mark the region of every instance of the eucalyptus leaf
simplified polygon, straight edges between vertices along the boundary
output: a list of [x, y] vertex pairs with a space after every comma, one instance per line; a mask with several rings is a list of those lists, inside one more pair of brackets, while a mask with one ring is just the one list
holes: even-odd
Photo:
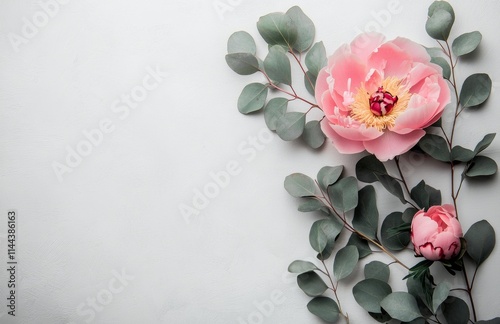
[[438, 308], [447, 298], [450, 292], [450, 287], [448, 283], [446, 282], [440, 282], [435, 288], [433, 293], [432, 302], [432, 311], [437, 314]]
[[498, 317], [488, 320], [481, 320], [476, 322], [476, 324], [500, 324], [500, 317]]
[[403, 190], [399, 181], [392, 177], [388, 175], [382, 175], [384, 174], [380, 175], [377, 175], [377, 178], [387, 191], [395, 196], [405, 205], [406, 201]]
[[402, 219], [402, 212], [393, 212], [386, 217], [383, 222], [381, 228], [381, 240], [383, 245], [391, 250], [396, 251], [402, 250], [406, 248], [410, 241], [410, 231], [395, 231], [394, 229], [406, 223]]
[[380, 323], [386, 323], [390, 321], [391, 321], [392, 317], [386, 312], [382, 309], [382, 313], [376, 313], [368, 312], [369, 315], [373, 318]]
[[406, 223], [410, 224], [414, 216], [418, 211], [418, 210], [412, 207], [408, 207], [403, 213], [402, 216], [402, 220]]
[[434, 57], [442, 57], [444, 54], [445, 56], [443, 49], [440, 47], [425, 47], [426, 50], [429, 55], [429, 56]]
[[305, 57], [305, 64], [311, 74], [317, 77], [320, 71], [327, 63], [327, 59], [326, 50], [324, 45], [322, 41], [314, 44], [312, 48], [308, 52]]
[[317, 149], [321, 147], [325, 141], [325, 136], [322, 130], [321, 129], [320, 121], [316, 120], [313, 120], [306, 123], [305, 126], [303, 134], [304, 141], [313, 149]]
[[353, 209], [357, 206], [358, 202], [358, 195], [357, 182], [356, 178], [351, 176], [342, 179], [337, 182], [328, 188], [329, 197], [334, 207], [338, 210], [345, 212], [349, 211]]
[[372, 252], [369, 246], [368, 241], [360, 237], [356, 233], [352, 233], [347, 243], [347, 245], [352, 245], [357, 247], [359, 255], [360, 260], [361, 259], [371, 254]]
[[469, 318], [470, 314], [468, 305], [461, 299], [457, 297], [452, 296], [448, 296], [448, 298], [441, 304], [441, 308], [444, 316], [447, 322], [447, 323], [460, 324], [466, 324], [469, 322]]
[[297, 27], [290, 16], [283, 13], [276, 12], [261, 17], [257, 23], [257, 28], [260, 34], [267, 43], [271, 45], [281, 45], [292, 49], [298, 37], [298, 32]]
[[340, 311], [336, 302], [328, 297], [324, 297], [320, 296], [321, 297], [316, 297], [311, 300], [307, 305], [308, 310], [313, 314], [317, 316], [326, 322], [330, 323], [334, 323], [338, 320]]
[[339, 250], [336, 255], [334, 260], [333, 273], [337, 281], [341, 280], [345, 278], [351, 274], [355, 268], [357, 263], [359, 259], [359, 253], [357, 247], [352, 245], [348, 245]]
[[304, 130], [305, 126], [305, 114], [300, 112], [288, 112], [276, 121], [276, 131], [279, 137], [284, 140], [287, 141], [295, 140], [301, 136]]
[[257, 83], [252, 83], [244, 87], [238, 99], [237, 107], [239, 111], [243, 114], [247, 114], [261, 109], [264, 107], [268, 92], [268, 88], [265, 84]]
[[304, 273], [297, 276], [297, 282], [299, 287], [309, 296], [314, 297], [319, 296], [325, 292], [328, 287], [324, 282], [319, 275], [312, 271]]
[[476, 156], [470, 163], [466, 170], [464, 170], [467, 177], [471, 177], [490, 176], [496, 173], [498, 168], [496, 162], [492, 159], [488, 157], [484, 156]]
[[293, 173], [285, 178], [284, 182], [284, 186], [286, 190], [291, 196], [299, 198], [300, 197], [314, 197], [318, 195], [319, 191], [316, 185], [315, 181], [308, 176], [304, 174], [300, 173]]
[[451, 154], [449, 148], [445, 139], [437, 135], [431, 134], [426, 134], [418, 143], [419, 147], [427, 154], [435, 159], [439, 161], [446, 162], [450, 162]]
[[410, 294], [406, 292], [393, 292], [384, 298], [380, 303], [381, 307], [393, 318], [401, 321], [408, 322], [422, 316], [418, 306], [417, 302], [414, 297]]
[[441, 205], [441, 200], [442, 200], [440, 191], [426, 184], [424, 180], [422, 180], [411, 190], [410, 195], [411, 197], [420, 208], [427, 209], [433, 206], [437, 205]]
[[385, 297], [392, 293], [392, 289], [386, 282], [376, 279], [369, 278], [361, 281], [356, 284], [353, 288], [353, 295], [357, 303], [367, 311], [374, 313], [381, 313], [382, 309], [380, 303]]
[[317, 175], [318, 185], [319, 183], [320, 188], [326, 191], [328, 187], [332, 185], [338, 181], [343, 171], [344, 167], [342, 165], [338, 166], [326, 166], [320, 169], [320, 170]]
[[283, 83], [287, 85], [291, 85], [292, 81], [291, 72], [291, 66], [290, 61], [285, 52], [281, 46], [276, 45], [271, 47], [268, 54], [264, 60], [264, 68], [269, 78], [275, 82], [279, 83]]
[[227, 50], [229, 54], [234, 53], [249, 53], [256, 56], [256, 45], [254, 40], [252, 36], [248, 32], [242, 31], [237, 31], [230, 36], [228, 40], [227, 46]]
[[446, 41], [449, 35], [454, 22], [454, 19], [451, 14], [447, 11], [443, 9], [438, 9], [433, 11], [432, 15], [429, 17], [426, 23], [425, 28], [429, 36], [435, 39], [440, 40]]
[[476, 73], [478, 74], [473, 74], [466, 78], [462, 86], [460, 93], [459, 101], [464, 108], [472, 107], [480, 105], [486, 101], [490, 95], [492, 86], [492, 82], [488, 74], [482, 73]]
[[276, 127], [277, 120], [284, 116], [287, 110], [288, 102], [289, 102], [286, 98], [278, 97], [270, 100], [264, 108], [264, 116], [266, 124], [270, 130], [275, 131]]
[[358, 196], [358, 203], [355, 209], [354, 216], [352, 222], [353, 227], [358, 231], [373, 239], [377, 239], [378, 222], [379, 216], [376, 200], [376, 195], [374, 187], [370, 185], [368, 185], [359, 190]]
[[[343, 224], [333, 219], [324, 219], [314, 222], [310, 230], [309, 239], [311, 246], [314, 250], [320, 254], [322, 254], [328, 245], [333, 245], [337, 237], [343, 228]], [[327, 252], [331, 254], [331, 251]]]
[[472, 225], [467, 232], [464, 237], [467, 242], [467, 253], [474, 261], [477, 266], [480, 266], [488, 257], [491, 253], [495, 245], [496, 241], [495, 232], [492, 226], [485, 220], [481, 220]]
[[315, 86], [317, 78], [317, 76], [312, 74], [310, 71], [307, 71], [305, 75], [304, 73], [304, 82], [306, 89], [310, 94], [314, 96], [315, 94]]
[[474, 51], [479, 45], [482, 39], [482, 34], [478, 31], [474, 31], [472, 32], [463, 34], [458, 37], [453, 41], [452, 46], [452, 51], [457, 57], [468, 54]]
[[313, 263], [306, 261], [299, 260], [295, 260], [289, 265], [288, 270], [291, 273], [297, 273], [299, 274], [316, 270], [318, 270], [318, 269]]
[[315, 27], [313, 21], [306, 15], [304, 13], [301, 8], [297, 6], [294, 6], [286, 12], [286, 15], [290, 17], [297, 29], [297, 36], [293, 49], [300, 53], [305, 51], [310, 48], [314, 40], [315, 32]]
[[355, 170], [356, 172], [356, 176], [360, 181], [368, 183], [372, 183], [378, 181], [378, 175], [387, 175], [386, 169], [382, 162], [381, 162], [373, 155], [369, 155], [360, 159], [356, 164]]
[[451, 158], [453, 161], [464, 162], [468, 162], [472, 160], [476, 154], [476, 153], [471, 150], [464, 148], [461, 146], [457, 145], [452, 148], [451, 154]]
[[453, 8], [449, 2], [440, 0], [437, 0], [432, 3], [428, 9], [428, 15], [429, 17], [433, 15], [435, 11], [440, 9], [445, 11], [449, 13], [452, 17], [453, 21], [455, 20], [455, 14]]
[[483, 139], [477, 144], [474, 150], [475, 155], [479, 154], [481, 152], [489, 146], [492, 142], [496, 135], [496, 133], [490, 133], [486, 135], [485, 135]]
[[329, 213], [328, 208], [323, 202], [317, 199], [312, 198], [308, 198], [307, 200], [298, 207], [298, 211], [303, 212], [309, 212], [321, 210], [327, 214]]
[[364, 270], [364, 274], [366, 279], [370, 279], [371, 278], [380, 280], [386, 282], [388, 282], [390, 275], [390, 269], [388, 265], [382, 262], [378, 261], [373, 261], [365, 265]]
[[241, 75], [250, 75], [260, 70], [258, 59], [251, 53], [230, 53], [225, 56], [226, 62], [231, 69], [235, 72]]
[[442, 73], [444, 78], [446, 79], [450, 79], [451, 73], [451, 69], [449, 64], [447, 60], [441, 57], [432, 57], [430, 62], [439, 65], [442, 69]]

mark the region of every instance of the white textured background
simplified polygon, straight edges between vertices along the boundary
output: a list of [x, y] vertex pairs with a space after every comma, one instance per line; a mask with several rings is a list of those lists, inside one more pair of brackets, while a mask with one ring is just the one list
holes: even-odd
[[[283, 190], [283, 178], [294, 171], [313, 175], [324, 165], [346, 164], [349, 173], [360, 156], [341, 156], [328, 144], [318, 153], [298, 144], [266, 137], [263, 116], [241, 116], [235, 107], [240, 90], [260, 76], [239, 77], [225, 65], [226, 40], [233, 31], [248, 30], [259, 42], [261, 58], [266, 50], [254, 26], [259, 17], [273, 11], [284, 11], [298, 3], [317, 25], [317, 40], [323, 40], [329, 54], [369, 26], [378, 26], [391, 39], [401, 34], [425, 45], [434, 45], [423, 29], [429, 1], [67, 0], [45, 21], [41, 5], [50, 0], [0, 0], [0, 323], [320, 323], [306, 308], [309, 298], [296, 287], [295, 276], [286, 273], [290, 261], [315, 257], [308, 243], [309, 227], [317, 216], [296, 212], [297, 202]], [[458, 18], [451, 37], [477, 29], [483, 33], [483, 42], [475, 58], [459, 62], [458, 75], [460, 81], [473, 72], [488, 72], [495, 84], [491, 98], [477, 113], [463, 113], [456, 143], [472, 148], [486, 133], [499, 131], [500, 80], [498, 29], [500, 30], [500, 1], [452, 1]], [[460, 198], [461, 220], [466, 229], [478, 219], [487, 219], [499, 232], [498, 179], [465, 184]], [[500, 299], [492, 284], [497, 287], [500, 249], [497, 247], [479, 273], [474, 289], [479, 315], [485, 319], [500, 315]], [[7, 315], [6, 212], [10, 207], [18, 210], [17, 310], [15, 319]], [[181, 204], [192, 205], [194, 194], [213, 181], [210, 175], [237, 163], [238, 173], [208, 201], [198, 215], [185, 218], [179, 210]], [[111, 130], [60, 182], [53, 169], [53, 163], [65, 163], [68, 148], [75, 149], [104, 121]], [[410, 184], [415, 185], [424, 175], [427, 183], [442, 188], [445, 199], [449, 203], [448, 170], [441, 165], [408, 165]], [[353, 324], [372, 321], [355, 302], [349, 289], [363, 277], [361, 268], [340, 286], [340, 298]], [[157, 87], [146, 93], [126, 116], [120, 103], [149, 73], [147, 70], [160, 68]], [[395, 198], [380, 194], [381, 216], [400, 208]], [[484, 152], [499, 161], [500, 141], [498, 139]], [[402, 268], [391, 266], [394, 287], [401, 287]], [[398, 12], [385, 17], [389, 4], [395, 1]], [[12, 46], [13, 33], [25, 41]], [[25, 26], [37, 18], [40, 27]], [[416, 263], [409, 251], [402, 257]], [[384, 257], [370, 256], [361, 263]]]

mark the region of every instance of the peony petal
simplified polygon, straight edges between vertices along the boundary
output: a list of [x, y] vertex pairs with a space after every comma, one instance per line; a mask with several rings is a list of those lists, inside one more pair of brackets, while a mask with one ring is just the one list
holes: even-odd
[[426, 63], [430, 62], [431, 58], [423, 46], [412, 41], [406, 38], [398, 37], [391, 42], [397, 46], [402, 50], [410, 55], [413, 61], [417, 62]]
[[434, 67], [420, 63], [415, 64], [409, 72], [406, 79], [407, 81], [407, 85], [410, 90], [411, 93], [417, 92], [417, 89], [412, 89], [414, 86], [418, 84], [426, 78], [432, 75], [435, 75], [439, 73]]
[[375, 155], [381, 161], [386, 161], [406, 152], [416, 145], [421, 138], [425, 135], [425, 131], [420, 128], [409, 133], [402, 135], [389, 131], [384, 132], [384, 135], [373, 140], [364, 142], [364, 145], [367, 151]]
[[400, 79], [404, 79], [412, 67], [412, 63], [411, 59], [407, 54], [394, 44], [387, 42], [379, 47], [377, 52], [374, 52], [369, 59], [368, 67], [373, 68], [379, 70], [383, 69], [384, 77], [385, 78], [392, 76], [396, 77]]
[[454, 236], [452, 233], [448, 232], [442, 232], [437, 235], [435, 239], [432, 243], [435, 248], [439, 246], [442, 250], [444, 255], [442, 256], [446, 259], [449, 259], [454, 256], [454, 252], [455, 252], [457, 246], [460, 247], [460, 239]]
[[353, 55], [345, 55], [344, 57], [339, 57], [335, 63], [330, 69], [330, 73], [331, 77], [335, 80], [335, 92], [344, 97], [344, 93], [350, 93], [354, 94], [359, 87], [365, 80], [366, 75], [368, 71], [366, 67], [366, 64], [357, 57]]
[[439, 106], [439, 103], [435, 101], [428, 102], [426, 99], [419, 95], [413, 95], [410, 101], [406, 110], [402, 114], [398, 116], [393, 127], [390, 127], [390, 130], [399, 134], [408, 134], [416, 129], [420, 129], [425, 128], [424, 126], [428, 124], [429, 120], [435, 116], [436, 111]]
[[[320, 70], [320, 71], [317, 78], [315, 88], [315, 98], [317, 103], [321, 105], [323, 94], [329, 90], [327, 81], [327, 77], [329, 76], [327, 71], [326, 68], [324, 68]], [[325, 107], [320, 107], [323, 108]]]
[[371, 54], [383, 43], [385, 39], [385, 35], [378, 33], [373, 32], [369, 33], [364, 33], [359, 35], [352, 41], [350, 45], [352, 53], [358, 56], [361, 60], [366, 61]]
[[427, 243], [424, 245], [420, 246], [420, 251], [422, 256], [424, 256], [427, 260], [436, 261], [440, 260], [443, 256], [444, 254], [442, 248], [439, 247], [435, 248], [431, 243]]
[[428, 242], [432, 242], [436, 236], [438, 225], [437, 227], [437, 223], [425, 215], [423, 211], [417, 213], [414, 217], [412, 221], [411, 228], [411, 232], [413, 236], [412, 242], [415, 246], [419, 246], [423, 245]]
[[332, 125], [333, 130], [339, 135], [349, 140], [358, 141], [367, 141], [375, 139], [383, 135], [384, 133], [373, 127], [365, 128], [367, 127], [363, 124], [358, 127], [345, 127], [338, 125]]
[[321, 123], [321, 127], [326, 136], [331, 140], [333, 144], [340, 153], [345, 154], [350, 154], [359, 153], [365, 150], [364, 149], [363, 142], [357, 141], [352, 141], [345, 138], [339, 135], [333, 130], [332, 125], [325, 118]]

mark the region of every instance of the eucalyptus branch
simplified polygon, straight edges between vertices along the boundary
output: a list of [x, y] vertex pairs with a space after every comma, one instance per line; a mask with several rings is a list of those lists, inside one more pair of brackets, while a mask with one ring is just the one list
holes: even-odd
[[[399, 156], [396, 156], [394, 160], [396, 164], [398, 172], [401, 178], [396, 180], [400, 180], [400, 182], [402, 182], [407, 193], [410, 198], [411, 198], [411, 191], [410, 191], [403, 173], [401, 167], [400, 168]], [[413, 203], [406, 199], [405, 198], [406, 203], [410, 204], [412, 207], [418, 210], [419, 208]]]
[[311, 80], [304, 67], [301, 62], [300, 58], [294, 53], [293, 49], [289, 49], [289, 53], [294, 57], [305, 76], [311, 86], [312, 89], [314, 89], [314, 85], [315, 86]]
[[321, 260], [321, 261], [326, 272], [319, 270], [327, 276], [331, 284], [331, 289], [333, 292], [338, 305], [340, 314], [345, 318], [346, 318], [346, 322], [349, 323], [349, 319], [347, 313], [345, 315], [344, 313], [341, 306], [340, 300], [337, 293], [337, 288], [333, 281], [333, 279], [322, 257]]

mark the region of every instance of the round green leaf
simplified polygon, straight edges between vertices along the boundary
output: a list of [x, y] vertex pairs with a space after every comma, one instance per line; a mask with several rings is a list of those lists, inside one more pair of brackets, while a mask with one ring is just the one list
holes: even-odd
[[287, 141], [295, 140], [301, 136], [304, 130], [305, 124], [305, 114], [298, 112], [288, 112], [276, 121], [276, 131], [279, 137], [284, 140]]
[[317, 178], [319, 186], [324, 190], [325, 190], [331, 185], [338, 181], [343, 171], [343, 166], [341, 165], [339, 166], [333, 166], [335, 167], [327, 166], [321, 168], [317, 175]]
[[421, 180], [411, 191], [410, 196], [420, 208], [427, 209], [432, 206], [437, 205], [441, 205], [442, 198], [440, 190], [438, 190], [426, 184], [424, 180]]
[[[342, 223], [332, 219], [322, 219], [314, 222], [310, 229], [309, 240], [312, 248], [321, 255], [327, 247], [333, 247], [335, 240], [341, 231], [343, 227]], [[327, 251], [327, 253], [331, 253], [331, 251]]]
[[410, 294], [406, 292], [393, 292], [384, 298], [380, 303], [381, 307], [393, 318], [405, 322], [409, 322], [417, 318], [422, 316], [418, 307], [416, 299]]
[[226, 62], [231, 69], [235, 72], [241, 75], [249, 75], [259, 71], [259, 63], [257, 58], [253, 54], [247, 53], [232, 53], [225, 56]]
[[309, 71], [307, 71], [305, 75], [304, 73], [304, 82], [306, 89], [310, 94], [314, 96], [315, 94], [315, 86], [317, 78], [318, 77], [314, 75]]
[[299, 260], [295, 260], [289, 265], [288, 270], [291, 273], [297, 273], [299, 274], [316, 270], [318, 269], [313, 263], [306, 261]]
[[383, 222], [381, 228], [381, 236], [382, 244], [386, 247], [392, 250], [397, 251], [404, 250], [410, 241], [410, 231], [397, 231], [394, 229], [406, 223], [402, 219], [402, 212], [393, 212], [386, 217]]
[[498, 168], [496, 162], [492, 159], [488, 157], [484, 156], [476, 156], [470, 163], [468, 167], [465, 171], [465, 176], [469, 177], [490, 176], [495, 174]]
[[406, 203], [406, 200], [403, 192], [402, 187], [399, 181], [391, 176], [382, 174], [383, 175], [376, 175], [379, 181], [384, 187], [388, 192], [395, 196], [404, 204]]
[[433, 15], [435, 11], [440, 9], [443, 10], [447, 11], [452, 17], [453, 21], [455, 20], [455, 14], [453, 8], [449, 2], [440, 0], [437, 0], [433, 2], [428, 9], [428, 15], [429, 17]]
[[329, 323], [334, 323], [338, 320], [340, 312], [338, 306], [335, 301], [327, 297], [316, 297], [310, 301], [307, 305], [308, 310], [313, 314], [319, 317], [323, 320]]
[[271, 47], [267, 56], [264, 61], [264, 67], [267, 74], [272, 81], [279, 83], [283, 83], [291, 86], [292, 81], [291, 74], [291, 67], [289, 59], [281, 46], [276, 45]]
[[368, 183], [372, 183], [378, 181], [378, 175], [386, 175], [387, 173], [386, 169], [382, 162], [381, 162], [373, 155], [369, 155], [362, 158], [357, 162], [355, 170], [356, 170], [356, 176], [360, 181]]
[[446, 41], [450, 33], [454, 20], [452, 16], [448, 11], [442, 9], [434, 10], [432, 14], [428, 19], [425, 26], [428, 35], [435, 39]]
[[366, 279], [376, 279], [380, 280], [384, 282], [388, 282], [390, 275], [390, 269], [388, 265], [382, 262], [378, 261], [373, 261], [367, 264], [366, 263], [364, 270], [364, 274]]
[[467, 232], [464, 237], [467, 242], [467, 254], [473, 259], [477, 266], [480, 266], [488, 257], [491, 253], [495, 245], [496, 241], [495, 232], [492, 226], [486, 220], [482, 220], [472, 225]]
[[437, 135], [431, 134], [426, 134], [418, 143], [419, 147], [427, 154], [435, 159], [439, 161], [446, 162], [450, 162], [451, 156], [449, 148], [445, 139]]
[[317, 149], [322, 146], [325, 141], [325, 136], [321, 128], [320, 122], [317, 120], [306, 122], [303, 134], [304, 141], [312, 148]]
[[469, 76], [464, 82], [461, 90], [459, 99], [461, 104], [464, 108], [477, 106], [485, 102], [489, 96], [491, 92], [492, 82], [488, 74], [482, 73], [477, 73]]
[[359, 253], [357, 247], [352, 245], [348, 245], [338, 251], [336, 255], [334, 260], [333, 273], [336, 279], [339, 280], [343, 279], [350, 275], [355, 268], [357, 263], [359, 259]]
[[244, 87], [238, 99], [237, 107], [239, 111], [243, 114], [247, 114], [252, 112], [257, 111], [263, 108], [267, 97], [268, 89], [266, 85], [259, 83], [252, 83]]
[[256, 56], [256, 45], [254, 40], [252, 36], [248, 33], [244, 31], [237, 31], [229, 37], [227, 45], [227, 49], [228, 53], [249, 53]]
[[464, 162], [468, 162], [473, 159], [476, 154], [472, 151], [461, 146], [457, 145], [458, 146], [453, 147], [451, 153], [451, 159], [454, 161]]
[[285, 178], [284, 182], [284, 186], [286, 190], [291, 196], [299, 198], [300, 197], [313, 197], [320, 193], [316, 185], [315, 181], [308, 176], [304, 174], [300, 173], [293, 173]]
[[450, 79], [451, 73], [451, 69], [449, 64], [448, 61], [441, 57], [432, 57], [430, 62], [439, 65], [442, 69], [442, 73], [444, 78], [446, 79]]
[[442, 282], [438, 284], [434, 290], [432, 300], [432, 304], [433, 312], [436, 313], [438, 309], [438, 308], [447, 298], [449, 294], [450, 290], [449, 284], [446, 282]]
[[482, 39], [482, 34], [478, 31], [474, 31], [472, 32], [463, 34], [458, 37], [453, 41], [452, 46], [452, 51], [456, 56], [460, 56], [468, 54], [472, 52], [477, 48], [480, 43]]
[[275, 131], [276, 129], [276, 124], [278, 119], [285, 115], [287, 108], [288, 104], [288, 100], [285, 98], [278, 97], [270, 100], [264, 108], [264, 116], [266, 124], [270, 130]]
[[316, 42], [310, 50], [306, 55], [305, 60], [306, 67], [307, 67], [309, 72], [316, 77], [319, 73], [319, 72], [327, 63], [326, 49], [325, 48], [323, 42]]
[[477, 144], [474, 150], [475, 155], [476, 155], [481, 152], [489, 146], [492, 142], [496, 135], [496, 133], [490, 133], [486, 135], [485, 135], [483, 139]]
[[381, 313], [380, 302], [388, 295], [392, 292], [391, 287], [385, 282], [377, 279], [373, 279], [369, 278], [371, 279], [366, 279], [359, 282], [353, 287], [353, 295], [357, 303], [367, 311], [374, 313]]
[[358, 195], [357, 182], [356, 178], [351, 176], [342, 179], [337, 182], [328, 188], [329, 197], [334, 207], [339, 210], [343, 212], [349, 211], [353, 209], [357, 206], [358, 202]]
[[328, 287], [324, 282], [319, 275], [314, 272], [310, 271], [310, 272], [303, 273], [297, 276], [297, 282], [299, 287], [309, 296], [314, 297], [319, 296], [325, 292]]
[[375, 190], [373, 186], [368, 185], [359, 190], [358, 197], [358, 203], [355, 209], [354, 216], [352, 222], [353, 227], [358, 231], [373, 239], [377, 239], [378, 223], [379, 215], [377, 207]]
[[311, 199], [308, 199], [297, 208], [301, 212], [310, 212], [314, 211], [321, 210], [327, 214], [329, 213], [328, 211], [328, 207], [321, 201], [317, 199], [309, 198]]
[[365, 257], [372, 253], [372, 252], [366, 240], [359, 237], [356, 233], [352, 233], [347, 243], [347, 245], [352, 245], [357, 247], [360, 259]]
[[468, 305], [462, 299], [453, 296], [449, 296], [441, 305], [442, 311], [447, 323], [460, 324], [466, 324], [469, 322], [469, 318], [470, 314]]
[[315, 28], [314, 24], [310, 18], [302, 11], [300, 7], [294, 6], [287, 11], [286, 15], [290, 17], [297, 29], [297, 36], [293, 49], [299, 52], [303, 52], [307, 50], [312, 44], [314, 39], [315, 33]]
[[298, 36], [297, 26], [296, 26], [291, 18], [283, 13], [271, 13], [261, 17], [257, 23], [257, 28], [260, 34], [266, 42], [270, 45], [280, 45], [284, 46], [288, 48], [293, 48]]

